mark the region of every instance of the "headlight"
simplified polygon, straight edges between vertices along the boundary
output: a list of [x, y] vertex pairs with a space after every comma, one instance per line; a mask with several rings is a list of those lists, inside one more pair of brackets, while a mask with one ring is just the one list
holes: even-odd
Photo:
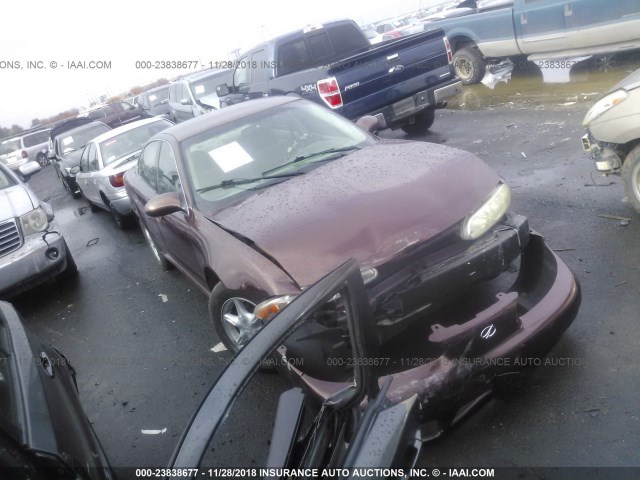
[[476, 211], [467, 217], [463, 223], [461, 235], [464, 240], [473, 240], [478, 238], [488, 231], [506, 212], [510, 204], [511, 197], [510, 188], [502, 182], [494, 191], [486, 202]]
[[39, 207], [20, 217], [20, 221], [22, 228], [23, 235], [26, 236], [46, 230], [48, 228], [48, 224], [47, 215], [41, 207]]
[[613, 107], [621, 103], [628, 98], [629, 95], [627, 91], [623, 90], [617, 90], [608, 95], [596, 102], [593, 106], [587, 113], [583, 121], [583, 126], [587, 127], [591, 122]]

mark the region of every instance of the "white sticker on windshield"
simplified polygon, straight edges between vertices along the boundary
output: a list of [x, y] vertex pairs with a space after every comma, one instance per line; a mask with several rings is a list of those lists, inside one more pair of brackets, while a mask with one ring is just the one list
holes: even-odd
[[152, 101], [156, 100], [157, 98], [157, 96], [153, 94], [149, 96], [149, 100]]
[[198, 85], [196, 86], [195, 87], [195, 94], [201, 94], [205, 92], [205, 88], [204, 85]]
[[241, 145], [236, 142], [231, 143], [212, 150], [208, 152], [211, 157], [222, 170], [225, 173], [227, 173], [249, 163], [253, 162], [253, 158], [245, 151]]
[[64, 146], [67, 146], [73, 142], [73, 138], [72, 136], [68, 136], [63, 139], [62, 142]]

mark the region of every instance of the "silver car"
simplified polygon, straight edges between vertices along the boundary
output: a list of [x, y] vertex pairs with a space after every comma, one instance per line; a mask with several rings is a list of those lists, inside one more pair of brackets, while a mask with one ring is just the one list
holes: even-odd
[[[55, 228], [53, 211], [50, 205], [39, 200], [31, 189], [19, 179], [17, 175], [0, 164], [0, 298], [7, 298], [56, 276], [71, 276], [77, 272], [76, 265], [61, 233]], [[18, 168], [21, 176], [27, 178], [41, 169], [35, 162], [30, 162]]]
[[130, 202], [125, 189], [123, 179], [125, 172], [136, 165], [141, 150], [147, 141], [157, 133], [173, 125], [173, 123], [163, 118], [151, 118], [130, 123], [104, 133], [90, 141], [83, 150], [79, 166], [74, 168], [71, 173], [75, 173], [78, 186], [83, 195], [87, 200], [93, 213], [103, 209], [111, 212], [117, 226], [122, 229], [129, 227], [133, 220]]
[[0, 162], [11, 169], [17, 172], [18, 167], [30, 161], [37, 161], [41, 166], [45, 166], [48, 162], [47, 149], [50, 129], [40, 130], [41, 131], [32, 132], [4, 140], [0, 141]]

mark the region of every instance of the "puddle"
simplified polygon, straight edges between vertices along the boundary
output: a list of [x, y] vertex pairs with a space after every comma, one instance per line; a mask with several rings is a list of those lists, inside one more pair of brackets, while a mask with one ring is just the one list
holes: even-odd
[[600, 57], [583, 57], [563, 59], [541, 60], [534, 62], [525, 61], [514, 63], [508, 60], [495, 65], [490, 65], [485, 76], [480, 84], [464, 86], [461, 94], [450, 99], [448, 108], [462, 110], [472, 110], [485, 109], [497, 106], [506, 106], [516, 109], [523, 109], [547, 106], [564, 107], [583, 102], [590, 104], [599, 96], [636, 69], [640, 68], [640, 53], [632, 52], [614, 56]]

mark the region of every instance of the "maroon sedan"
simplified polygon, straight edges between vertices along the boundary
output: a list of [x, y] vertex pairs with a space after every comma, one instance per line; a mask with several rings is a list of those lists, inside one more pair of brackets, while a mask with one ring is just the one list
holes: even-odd
[[[169, 128], [151, 139], [145, 147], [137, 167], [126, 173], [125, 184], [146, 238], [161, 268], [177, 267], [209, 297], [209, 312], [219, 338], [230, 350], [238, 350], [269, 320], [305, 289], [352, 257], [359, 263], [372, 313], [371, 335], [375, 335], [383, 359], [379, 374], [391, 373], [400, 378], [427, 378], [435, 373], [460, 376], [464, 365], [442, 359], [526, 357], [545, 353], [575, 317], [581, 299], [578, 283], [564, 263], [547, 247], [542, 237], [530, 229], [526, 218], [509, 212], [510, 190], [503, 180], [474, 154], [430, 143], [382, 140], [327, 110], [298, 98], [275, 97], [238, 104]], [[305, 363], [306, 374], [321, 374], [329, 356], [340, 353], [340, 309], [328, 307], [316, 330], [310, 333], [307, 354], [318, 358]], [[425, 388], [407, 381], [403, 387], [390, 391], [399, 399]]]

